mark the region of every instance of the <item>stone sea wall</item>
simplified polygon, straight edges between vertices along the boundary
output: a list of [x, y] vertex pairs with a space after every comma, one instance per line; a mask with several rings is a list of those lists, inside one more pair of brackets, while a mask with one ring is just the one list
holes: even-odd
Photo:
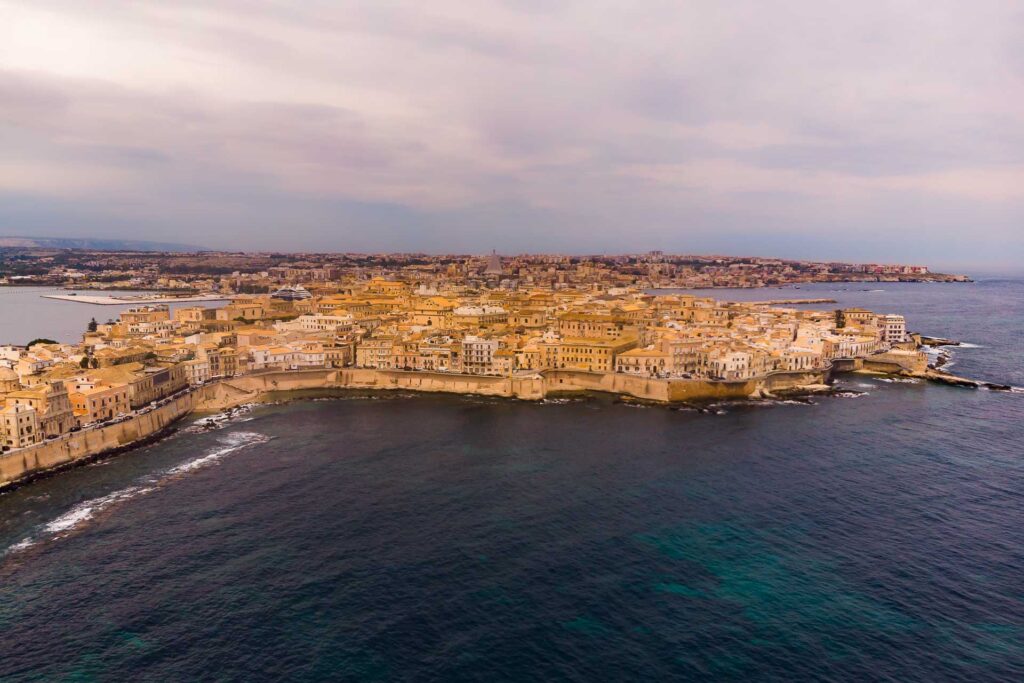
[[495, 377], [414, 371], [359, 369], [348, 369], [258, 373], [211, 385], [213, 392], [199, 404], [198, 409], [217, 410], [248, 402], [260, 401], [265, 394], [316, 389], [398, 390], [468, 394], [535, 400], [563, 393], [602, 392], [656, 402], [678, 402], [758, 397], [767, 393], [798, 389], [803, 386], [824, 384], [830, 371], [775, 373], [763, 378], [741, 381], [714, 381], [679, 379], [659, 379], [615, 373], [606, 373], [565, 370], [548, 370], [534, 375], [514, 377]]
[[596, 391], [662, 403], [750, 398], [825, 382], [829, 371], [808, 373], [778, 373], [756, 380], [728, 382], [676, 379], [655, 379], [621, 374], [555, 370], [519, 377], [492, 377], [439, 373], [346, 368], [261, 372], [212, 383], [198, 388], [146, 413], [107, 427], [79, 431], [32, 447], [0, 455], [0, 488], [40, 472], [70, 465], [78, 461], [128, 446], [161, 433], [182, 417], [196, 411], [217, 411], [287, 393], [311, 390], [353, 389], [456, 393], [538, 400], [550, 395]]
[[159, 433], [195, 408], [203, 392], [192, 392], [172, 400], [165, 405], [120, 423], [101, 428], [79, 431], [27, 448], [0, 455], [0, 489], [31, 474], [64, 466], [106, 452], [125, 447]]

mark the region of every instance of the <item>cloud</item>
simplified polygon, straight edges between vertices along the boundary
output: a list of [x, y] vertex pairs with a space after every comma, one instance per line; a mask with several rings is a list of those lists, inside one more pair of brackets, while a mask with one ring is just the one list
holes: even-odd
[[0, 2], [0, 145], [0, 226], [16, 232], [18, 220], [68, 234], [107, 229], [107, 237], [130, 226], [189, 232], [208, 243], [333, 249], [351, 245], [482, 250], [500, 243], [521, 250], [733, 249], [771, 254], [794, 246], [838, 258], [851, 249], [850, 229], [863, 237], [877, 234], [876, 258], [909, 258], [914, 242], [881, 237], [902, 225], [937, 226], [952, 238], [951, 212], [993, 238], [977, 244], [1006, 258], [999, 241], [1024, 218], [1024, 76], [1020, 12], [1010, 0], [982, 0], [967, 7], [954, 0], [727, 2], [656, 0], [648, 3], [493, 1], [475, 3], [391, 1], [281, 3], [231, 0], [166, 2], [40, 0], [29, 4]]

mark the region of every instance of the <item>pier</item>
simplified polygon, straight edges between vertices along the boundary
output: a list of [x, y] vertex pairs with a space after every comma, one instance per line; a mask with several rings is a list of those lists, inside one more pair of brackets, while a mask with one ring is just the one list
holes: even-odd
[[837, 304], [837, 300], [830, 298], [794, 298], [792, 299], [775, 299], [763, 301], [757, 301], [747, 302], [751, 305], [789, 305], [822, 304]]
[[45, 294], [40, 296], [44, 298], [95, 305], [123, 305], [146, 304], [168, 304], [202, 302], [228, 301], [231, 297], [220, 295], [198, 295], [182, 297], [142, 296], [130, 296], [122, 297], [94, 295], [58, 294]]

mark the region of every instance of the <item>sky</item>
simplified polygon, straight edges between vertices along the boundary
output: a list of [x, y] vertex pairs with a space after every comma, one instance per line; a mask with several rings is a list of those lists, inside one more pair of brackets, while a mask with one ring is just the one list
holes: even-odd
[[124, 238], [182, 242], [220, 249], [266, 250], [619, 253], [653, 250], [905, 263], [1024, 271], [1024, 4], [1018, 0], [667, 0], [281, 1], [259, 0], [37, 0], [0, 2], [0, 235]]

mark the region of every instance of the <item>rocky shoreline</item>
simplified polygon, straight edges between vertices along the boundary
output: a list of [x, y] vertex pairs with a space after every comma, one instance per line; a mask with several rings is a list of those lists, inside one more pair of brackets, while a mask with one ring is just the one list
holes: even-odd
[[[58, 472], [156, 442], [180, 429], [181, 422], [190, 416], [198, 418], [187, 429], [202, 431], [219, 428], [258, 405], [298, 401], [400, 393], [419, 394], [436, 393], [463, 396], [482, 396], [496, 399], [538, 402], [568, 400], [599, 395], [616, 403], [693, 411], [704, 414], [722, 414], [721, 404], [769, 405], [775, 403], [813, 403], [813, 398], [819, 396], [850, 397], [864, 393], [834, 384], [833, 374], [867, 374], [893, 378], [897, 381], [925, 380], [950, 386], [998, 391], [1016, 391], [1011, 386], [959, 377], [933, 367], [923, 371], [833, 370], [816, 381], [794, 382], [772, 388], [764, 386], [746, 394], [705, 393], [669, 400], [633, 395], [619, 391], [579, 385], [561, 390], [552, 387], [537, 396], [520, 396], [492, 391], [481, 385], [478, 391], [416, 386], [395, 381], [370, 385], [341, 384], [328, 373], [321, 376], [307, 377], [301, 385], [279, 386], [277, 379], [265, 378], [262, 386], [238, 387], [239, 378], [201, 387], [185, 397], [189, 403], [184, 410], [168, 417], [160, 427], [134, 440], [68, 457], [45, 466], [37, 454], [37, 466], [29, 466], [26, 451], [13, 452], [5, 457], [21, 460], [25, 463], [17, 472], [10, 472], [0, 486], [1, 492]], [[44, 448], [60, 447], [58, 443], [39, 444]], [[274, 375], [283, 380], [288, 373]], [[292, 380], [302, 372], [290, 373]]]

